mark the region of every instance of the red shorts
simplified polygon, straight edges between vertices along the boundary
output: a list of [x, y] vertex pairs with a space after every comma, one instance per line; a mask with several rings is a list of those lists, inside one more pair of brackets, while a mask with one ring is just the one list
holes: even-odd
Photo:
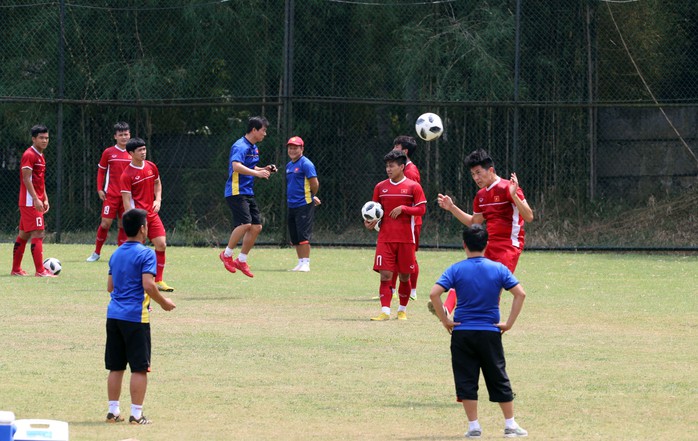
[[101, 217], [103, 218], [114, 219], [122, 216], [124, 212], [123, 201], [121, 195], [117, 196], [106, 195], [105, 199], [103, 202]]
[[389, 243], [379, 242], [376, 247], [373, 271], [387, 271], [396, 272], [400, 274], [411, 274], [415, 272], [416, 261], [415, 250], [415, 245], [410, 243]]
[[509, 243], [499, 243], [490, 241], [485, 249], [484, 256], [489, 259], [503, 264], [514, 274], [522, 250], [513, 246]]
[[158, 214], [154, 213], [148, 212], [147, 218], [148, 234], [148, 238], [152, 241], [153, 238], [159, 237], [166, 236], [165, 228]]
[[24, 206], [20, 206], [20, 219], [19, 230], [26, 232], [29, 232], [37, 230], [44, 230], [44, 218], [43, 213], [38, 212], [33, 206], [29, 207]]

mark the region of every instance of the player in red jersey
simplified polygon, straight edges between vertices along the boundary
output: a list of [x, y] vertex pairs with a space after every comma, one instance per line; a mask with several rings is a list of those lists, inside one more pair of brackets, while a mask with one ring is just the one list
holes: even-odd
[[[415, 217], [424, 215], [427, 206], [424, 192], [419, 184], [405, 177], [404, 173], [407, 157], [403, 151], [393, 150], [384, 156], [386, 171], [389, 179], [382, 181], [375, 186], [372, 200], [381, 204], [385, 213], [382, 219], [378, 236], [373, 270], [380, 273], [380, 285], [379, 292], [381, 304], [381, 314], [370, 319], [374, 321], [390, 320], [390, 307], [392, 296], [390, 285], [393, 273], [397, 271], [400, 281], [398, 291], [400, 304], [397, 319], [407, 320], [406, 308], [410, 298], [410, 275], [415, 271]], [[378, 221], [364, 221], [366, 229], [374, 229]]]
[[[404, 172], [405, 176], [421, 185], [421, 176], [419, 171], [415, 164], [410, 160], [411, 156], [415, 153], [417, 146], [415, 138], [407, 135], [402, 135], [395, 138], [393, 142], [393, 149], [405, 152], [407, 157], [407, 161]], [[419, 266], [417, 261], [415, 261], [415, 270], [410, 277], [411, 290], [410, 295], [410, 300], [416, 300], [416, 292], [419, 273]], [[422, 225], [422, 216], [415, 216], [415, 252], [419, 250], [420, 236]], [[391, 289], [395, 294], [395, 289], [397, 282], [397, 273], [394, 273], [391, 283]]]
[[[472, 215], [464, 212], [454, 204], [450, 196], [439, 194], [438, 199], [439, 206], [450, 212], [464, 225], [481, 224], [485, 221], [489, 239], [484, 256], [494, 261], [502, 263], [514, 274], [521, 253], [523, 249], [525, 236], [524, 222], [531, 222], [534, 217], [533, 211], [527, 203], [522, 190], [519, 186], [516, 173], [512, 173], [510, 180], [501, 179], [496, 173], [493, 160], [486, 151], [479, 149], [471, 153], [466, 159], [465, 164], [469, 168], [473, 179], [480, 189], [475, 196]], [[450, 292], [443, 306], [451, 313], [455, 306], [455, 292]]]
[[103, 202], [101, 216], [101, 221], [96, 234], [95, 250], [85, 261], [94, 262], [100, 260], [102, 247], [106, 240], [113, 221], [116, 217], [118, 224], [118, 237], [117, 242], [119, 246], [126, 241], [126, 236], [121, 223], [121, 217], [124, 211], [122, 198], [120, 190], [120, 178], [123, 171], [131, 161], [131, 156], [126, 150], [126, 145], [130, 137], [130, 128], [127, 122], [117, 122], [114, 126], [114, 137], [116, 144], [105, 149], [98, 164], [97, 183], [97, 193]]
[[155, 281], [160, 291], [171, 292], [175, 290], [163, 281], [163, 274], [166, 260], [165, 256], [166, 244], [166, 231], [158, 213], [161, 207], [162, 185], [157, 165], [146, 159], [147, 150], [145, 142], [140, 138], [135, 137], [130, 139], [126, 145], [126, 149], [132, 157], [132, 161], [125, 169], [120, 178], [123, 203], [125, 209], [139, 208], [147, 211], [148, 238], [154, 246], [155, 250], [157, 267]]
[[16, 276], [24, 276], [28, 275], [21, 267], [23, 257], [27, 242], [31, 237], [31, 250], [37, 277], [56, 277], [43, 267], [44, 214], [48, 212], [50, 207], [48, 198], [45, 189], [45, 172], [46, 164], [43, 152], [47, 148], [49, 140], [48, 128], [43, 125], [36, 125], [31, 128], [32, 145], [23, 153], [20, 164], [20, 181], [19, 204], [20, 216], [19, 233], [15, 241], [13, 251], [13, 261], [11, 275]]

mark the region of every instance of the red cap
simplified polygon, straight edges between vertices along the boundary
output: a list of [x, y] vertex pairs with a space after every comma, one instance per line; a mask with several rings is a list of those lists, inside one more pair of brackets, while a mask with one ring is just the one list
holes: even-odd
[[288, 140], [287, 145], [295, 145], [299, 146], [304, 147], [304, 142], [301, 138], [297, 136], [293, 136]]

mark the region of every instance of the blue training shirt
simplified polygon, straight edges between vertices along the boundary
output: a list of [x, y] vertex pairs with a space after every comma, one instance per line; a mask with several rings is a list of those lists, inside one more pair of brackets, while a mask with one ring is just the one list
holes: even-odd
[[116, 319], [140, 323], [149, 323], [149, 313], [150, 297], [144, 291], [142, 279], [143, 274], [156, 274], [157, 265], [155, 252], [139, 242], [127, 241], [114, 252], [109, 261], [109, 273], [112, 277], [114, 287], [107, 310], [107, 318]]
[[301, 156], [296, 162], [290, 161], [286, 166], [287, 196], [288, 208], [296, 208], [313, 203], [313, 194], [311, 193], [309, 179], [317, 176], [316, 170], [314, 165], [306, 156]]
[[446, 269], [436, 283], [441, 286], [447, 291], [452, 288], [456, 289], [457, 303], [453, 321], [461, 324], [454, 327], [454, 330], [480, 330], [500, 332], [500, 329], [494, 325], [500, 321], [500, 312], [499, 305], [501, 288], [509, 290], [519, 283], [510, 270], [500, 263], [481, 257], [474, 257], [456, 263]]
[[244, 136], [231, 145], [228, 164], [229, 168], [229, 175], [226, 183], [225, 192], [225, 197], [239, 195], [245, 195], [254, 196], [253, 190], [254, 176], [241, 174], [233, 171], [232, 162], [238, 162], [253, 170], [259, 161], [259, 151], [256, 145], [251, 144]]

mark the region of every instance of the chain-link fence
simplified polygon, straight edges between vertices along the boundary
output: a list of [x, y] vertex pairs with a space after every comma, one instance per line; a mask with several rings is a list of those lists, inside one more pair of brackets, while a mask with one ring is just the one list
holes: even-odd
[[[52, 208], [47, 217], [48, 231], [60, 242], [93, 242], [102, 202], [97, 198], [96, 167], [103, 149], [113, 143], [111, 126], [118, 120], [130, 122], [133, 134], [147, 139], [150, 159], [160, 167], [164, 187], [162, 215], [172, 244], [218, 244], [228, 239], [231, 218], [223, 197], [230, 144], [244, 134], [247, 116], [263, 114], [271, 121], [268, 138], [260, 144], [262, 163], [286, 164], [285, 139], [296, 134], [306, 139], [305, 153], [318, 167], [322, 205], [317, 212], [314, 243], [371, 244], [376, 236], [363, 229], [358, 210], [385, 176], [382, 158], [398, 134], [414, 134], [414, 122], [420, 113], [433, 111], [443, 118], [446, 132], [436, 142], [421, 142], [413, 160], [420, 170], [429, 203], [422, 236], [424, 246], [458, 245], [460, 224], [435, 204], [437, 193], [450, 193], [461, 207], [470, 211], [476, 188], [462, 162], [478, 146], [489, 150], [502, 177], [515, 170], [537, 219], [527, 227], [529, 247], [698, 247], [698, 163], [696, 146], [698, 117], [698, 10], [686, 1], [607, 2], [592, 0], [409, 1], [388, 0], [220, 1], [151, 0], [131, 1], [87, 0], [28, 2], [9, 0], [0, 5], [0, 152], [3, 156], [0, 171], [0, 224], [7, 239], [15, 236], [18, 218], [19, 157], [30, 143], [29, 128], [38, 122], [49, 126], [47, 185]], [[284, 175], [254, 184], [266, 226], [259, 241], [285, 243]]]

